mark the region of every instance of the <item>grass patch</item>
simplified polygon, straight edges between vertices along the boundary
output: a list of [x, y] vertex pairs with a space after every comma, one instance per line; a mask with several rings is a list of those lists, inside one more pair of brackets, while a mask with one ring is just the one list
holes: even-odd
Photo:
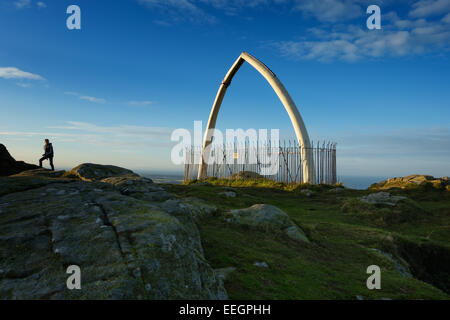
[[[339, 192], [330, 192], [335, 186], [290, 185], [263, 180], [206, 179], [201, 181], [193, 181], [185, 185], [165, 185], [166, 189], [181, 198], [196, 197], [218, 208], [216, 215], [205, 216], [198, 222], [206, 257], [214, 268], [236, 267], [235, 271], [227, 278], [225, 285], [231, 299], [355, 299], [358, 294], [367, 299], [449, 299], [445, 286], [438, 287], [435, 280], [446, 276], [443, 270], [435, 278], [423, 276], [415, 278], [407, 278], [399, 273], [392, 262], [370, 249], [375, 248], [388, 252], [400, 261], [404, 258], [413, 268], [419, 270], [422, 262], [409, 256], [407, 252], [413, 251], [410, 247], [402, 248], [398, 239], [406, 239], [423, 250], [423, 242], [441, 248], [449, 248], [450, 199], [438, 190], [429, 191], [417, 190], [393, 190], [394, 194], [407, 196], [410, 200], [396, 208], [384, 208], [362, 203], [357, 199], [374, 191], [344, 189]], [[225, 221], [226, 212], [232, 209], [245, 208], [258, 203], [274, 205], [285, 211], [311, 240], [311, 244], [300, 244], [281, 234], [230, 224]], [[367, 267], [373, 264], [380, 265], [382, 272], [382, 290], [371, 290], [366, 289]], [[234, 198], [227, 198], [219, 194], [231, 188], [238, 195]], [[256, 261], [268, 262], [269, 268], [260, 268], [253, 266]], [[314, 192], [310, 197], [301, 192], [305, 188]], [[418, 256], [415, 251], [409, 255]]]

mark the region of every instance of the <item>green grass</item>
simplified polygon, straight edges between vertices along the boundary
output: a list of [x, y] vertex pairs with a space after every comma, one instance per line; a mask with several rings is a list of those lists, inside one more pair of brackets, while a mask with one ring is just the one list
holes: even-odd
[[[329, 192], [332, 186], [285, 185], [265, 180], [243, 180], [207, 179], [208, 185], [198, 185], [194, 183], [183, 185], [165, 185], [166, 189], [181, 198], [196, 197], [219, 208], [217, 214], [202, 218], [198, 224], [206, 257], [214, 268], [235, 267], [235, 271], [227, 278], [225, 285], [231, 299], [355, 299], [358, 294], [367, 299], [449, 299], [445, 277], [449, 267], [446, 263], [450, 257], [450, 191], [412, 189], [392, 191], [397, 195], [405, 195], [412, 201], [395, 209], [366, 206], [359, 207], [357, 198], [372, 192], [346, 189], [337, 193]], [[229, 224], [224, 219], [225, 213], [231, 209], [248, 207], [257, 203], [272, 204], [284, 210], [298, 226], [302, 228], [310, 240], [311, 244], [300, 244], [283, 235]], [[421, 255], [433, 258], [433, 253], [437, 248], [442, 259], [438, 277], [419, 276], [429, 282], [402, 276], [388, 258], [374, 252], [371, 248], [377, 248], [390, 253], [400, 261], [407, 256], [419, 272], [434, 270], [429, 264], [422, 270], [417, 264]], [[382, 290], [368, 290], [366, 286], [366, 268], [374, 264], [380, 266], [382, 271]], [[237, 194], [237, 198], [227, 198], [218, 194], [231, 187]], [[271, 266], [265, 270], [252, 265], [257, 261], [265, 261]], [[313, 190], [312, 196], [308, 197], [299, 191], [306, 188]], [[397, 214], [402, 219], [389, 219], [392, 214]], [[386, 220], [380, 224], [380, 217]]]

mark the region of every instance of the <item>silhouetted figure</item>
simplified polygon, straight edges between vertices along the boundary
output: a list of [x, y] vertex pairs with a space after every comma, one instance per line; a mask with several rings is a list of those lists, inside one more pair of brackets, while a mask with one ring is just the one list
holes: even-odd
[[44, 153], [42, 158], [39, 160], [39, 164], [41, 168], [42, 166], [42, 162], [45, 160], [49, 159], [50, 165], [52, 169], [53, 172], [54, 170], [53, 160], [54, 154], [53, 147], [51, 143], [50, 143], [48, 139], [45, 139], [44, 149], [45, 153]]

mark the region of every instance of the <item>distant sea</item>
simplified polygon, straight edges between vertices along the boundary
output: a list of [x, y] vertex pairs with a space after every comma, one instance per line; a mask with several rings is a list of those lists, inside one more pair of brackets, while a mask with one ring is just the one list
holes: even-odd
[[[341, 176], [338, 180], [343, 183], [346, 187], [354, 189], [366, 189], [372, 184], [386, 179], [389, 177], [365, 176]], [[158, 183], [177, 184], [181, 184], [183, 180], [183, 174], [166, 174], [162, 173], [160, 174], [156, 173], [152, 173], [138, 172], [140, 174], [151, 179], [155, 182]]]
[[343, 183], [346, 187], [354, 189], [367, 189], [371, 184], [376, 183], [389, 178], [390, 177], [364, 176], [339, 176], [338, 181]]

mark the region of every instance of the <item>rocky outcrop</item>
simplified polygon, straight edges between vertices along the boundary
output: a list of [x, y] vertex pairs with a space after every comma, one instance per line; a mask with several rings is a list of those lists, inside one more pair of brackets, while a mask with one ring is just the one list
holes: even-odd
[[125, 176], [132, 176], [139, 177], [133, 171], [119, 167], [110, 165], [104, 165], [85, 163], [74, 168], [67, 172], [67, 176], [75, 177], [88, 182], [94, 181], [98, 181], [104, 179], [112, 177]]
[[404, 177], [397, 177], [388, 179], [375, 184], [371, 185], [370, 189], [380, 189], [401, 188], [405, 188], [409, 187], [429, 184], [437, 188], [441, 188], [445, 189], [448, 186], [450, 186], [450, 180], [448, 177], [436, 178], [432, 176], [428, 175], [411, 175]]
[[396, 204], [400, 201], [406, 200], [407, 198], [408, 197], [400, 196], [394, 196], [387, 192], [379, 192], [377, 193], [373, 193], [366, 196], [363, 196], [361, 199], [363, 202], [375, 205], [383, 205], [396, 206]]
[[[172, 199], [171, 195], [150, 180], [140, 177], [128, 170], [112, 166], [84, 165], [71, 170], [79, 180], [70, 175], [61, 178], [44, 175], [40, 173], [0, 178], [0, 299], [226, 299], [227, 295], [223, 285], [223, 279], [211, 267], [205, 259], [198, 231], [191, 210], [179, 200]], [[66, 270], [71, 264], [81, 267], [81, 290], [69, 290], [66, 286]]]
[[22, 161], [17, 161], [11, 156], [6, 147], [2, 144], [0, 144], [0, 176], [8, 176], [12, 175], [17, 174], [23, 171], [40, 168], [38, 166], [26, 163]]
[[261, 175], [255, 172], [247, 171], [242, 171], [237, 173], [236, 173], [231, 176], [231, 179], [263, 179], [265, 178]]
[[285, 212], [278, 208], [272, 205], [262, 204], [256, 204], [248, 208], [244, 209], [231, 210], [228, 214], [227, 221], [231, 223], [250, 226], [259, 228], [270, 231], [280, 231], [286, 234], [291, 239], [301, 242], [309, 242], [308, 239], [300, 228], [296, 226]]

